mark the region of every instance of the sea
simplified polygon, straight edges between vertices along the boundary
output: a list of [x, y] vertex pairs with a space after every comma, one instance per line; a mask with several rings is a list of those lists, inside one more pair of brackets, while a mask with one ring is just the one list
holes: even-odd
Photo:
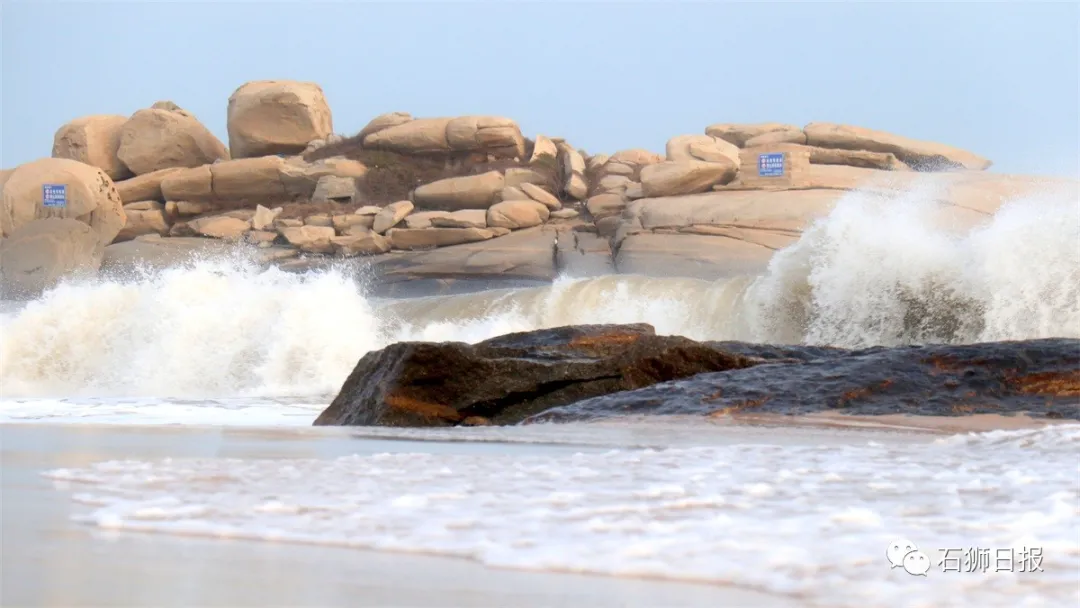
[[[464, 429], [356, 429], [352, 446], [317, 455], [151, 457], [142, 452], [43, 469], [39, 477], [55, 486], [55, 500], [71, 502], [71, 524], [96, 529], [438, 555], [472, 560], [492, 569], [577, 573], [752, 589], [807, 606], [1062, 606], [1080, 603], [1080, 424], [949, 434], [715, 428], [701, 419], [643, 419]], [[66, 283], [32, 302], [3, 302], [0, 312], [0, 425], [7, 430], [50, 425], [259, 429], [310, 434], [336, 431], [308, 429], [363, 354], [405, 340], [474, 342], [510, 332], [586, 323], [651, 323], [658, 333], [701, 339], [854, 347], [1080, 337], [1080, 202], [1074, 193], [1012, 200], [970, 232], [940, 225], [931, 198], [852, 193], [773, 260], [762, 276], [701, 279], [630, 276], [561, 277], [549, 286], [398, 300], [371, 297], [364, 277], [336, 268], [296, 274], [231, 258], [205, 259], [117, 279]], [[432, 445], [483, 446], [477, 449], [433, 450]], [[393, 450], [374, 449], [380, 441], [397, 441]]]

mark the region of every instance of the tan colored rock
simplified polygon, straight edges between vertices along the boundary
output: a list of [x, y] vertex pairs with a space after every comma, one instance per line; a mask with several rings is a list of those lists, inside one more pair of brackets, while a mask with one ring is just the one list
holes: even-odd
[[148, 211], [153, 210], [164, 211], [164, 205], [158, 201], [149, 200], [145, 201], [139, 201], [122, 205], [126, 213], [133, 211]]
[[360, 215], [369, 215], [373, 216], [381, 212], [382, 208], [374, 205], [367, 205], [358, 208], [354, 212], [355, 214]]
[[367, 173], [367, 167], [358, 161], [337, 157], [323, 159], [309, 163], [298, 157], [287, 158], [280, 170], [280, 179], [288, 196], [295, 200], [310, 200], [313, 196], [319, 179], [329, 176], [361, 178]]
[[[244, 158], [219, 162], [209, 167], [212, 177], [212, 190], [209, 198], [240, 204], [247, 204], [259, 202], [278, 202], [289, 198], [281, 178], [286, 162], [278, 156], [263, 156], [265, 157]], [[194, 197], [188, 196], [189, 200]]]
[[510, 168], [505, 171], [505, 186], [516, 187], [520, 188], [522, 184], [528, 183], [541, 186], [546, 186], [551, 183], [551, 179], [546, 173], [534, 168], [522, 168]]
[[324, 213], [319, 213], [306, 216], [304, 219], [304, 224], [309, 226], [332, 227], [333, 223], [331, 215]]
[[126, 218], [126, 223], [112, 242], [121, 242], [149, 234], [168, 235], [170, 224], [164, 208], [164, 204], [156, 201], [143, 201], [130, 204], [124, 206]]
[[187, 222], [189, 227], [197, 234], [207, 237], [233, 241], [239, 241], [251, 228], [250, 222], [238, 218], [222, 215], [195, 219]]
[[617, 193], [623, 192], [632, 182], [632, 178], [622, 175], [605, 175], [598, 183], [598, 188], [600, 192]]
[[[127, 220], [120, 197], [112, 181], [101, 169], [71, 159], [44, 158], [17, 166], [3, 185], [0, 203], [0, 236], [7, 236], [34, 220], [50, 218], [71, 218], [87, 223], [97, 234], [102, 247], [112, 242]], [[47, 184], [64, 185], [66, 192], [66, 205], [62, 207], [44, 207], [43, 188]]]
[[209, 204], [200, 202], [182, 201], [173, 201], [174, 206], [175, 204], [176, 215], [181, 216], [194, 216], [203, 214], [209, 212], [211, 208]]
[[550, 212], [550, 217], [556, 219], [572, 219], [577, 217], [580, 215], [579, 212], [573, 209], [565, 208]]
[[637, 166], [624, 163], [618, 161], [610, 160], [602, 166], [600, 170], [597, 172], [599, 177], [618, 176], [626, 177], [628, 179], [632, 179], [638, 172]]
[[605, 154], [597, 154], [586, 159], [586, 165], [588, 173], [597, 171], [602, 167], [610, 160], [610, 156]]
[[515, 186], [506, 186], [501, 190], [499, 195], [497, 195], [497, 202], [512, 200], [530, 200], [530, 197], [526, 194], [522, 188]]
[[374, 118], [356, 135], [356, 139], [363, 143], [366, 137], [371, 134], [392, 127], [407, 123], [414, 119], [408, 112], [391, 112], [379, 115]]
[[693, 161], [726, 162], [733, 163], [737, 168], [739, 161], [739, 147], [727, 141], [707, 135], [683, 135], [671, 138], [666, 145], [666, 156], [668, 161]]
[[295, 228], [304, 226], [303, 220], [295, 218], [280, 218], [275, 220], [273, 225], [274, 229], [280, 233], [283, 233], [283, 230], [287, 228]]
[[608, 162], [616, 162], [631, 165], [641, 166], [660, 162], [664, 159], [659, 155], [643, 149], [630, 149], [617, 152], [611, 156]]
[[382, 149], [407, 154], [436, 153], [446, 153], [450, 151], [450, 146], [447, 139], [447, 127], [452, 119], [446, 118], [421, 118], [384, 128], [366, 135], [363, 143], [367, 147], [375, 149]]
[[114, 181], [124, 180], [132, 176], [131, 170], [116, 156], [120, 145], [122, 127], [128, 121], [127, 117], [116, 115], [94, 115], [77, 118], [59, 128], [55, 134], [51, 157], [75, 160], [101, 169]]
[[521, 186], [522, 191], [531, 199], [545, 205], [550, 210], [556, 210], [561, 208], [562, 204], [557, 197], [542, 188], [531, 183], [523, 183]]
[[394, 227], [413, 211], [414, 207], [412, 202], [405, 200], [392, 203], [383, 208], [381, 212], [375, 216], [372, 230], [376, 233], [383, 234], [388, 230]]
[[356, 194], [356, 183], [355, 179], [350, 177], [324, 176], [319, 179], [312, 197], [312, 202], [321, 203], [334, 201], [341, 202], [346, 202], [351, 201]]
[[[348, 226], [340, 232], [340, 236], [358, 236], [372, 232], [372, 226], [368, 223], [359, 223]], [[374, 216], [362, 216], [370, 220], [374, 220]]]
[[588, 183], [585, 177], [587, 165], [582, 154], [568, 145], [559, 143], [558, 150], [559, 165], [562, 171], [562, 187], [565, 194], [575, 200], [582, 201], [587, 198], [588, 190]]
[[432, 219], [439, 217], [449, 217], [452, 212], [442, 211], [422, 211], [412, 213], [404, 218], [406, 228], [413, 229], [422, 229], [432, 227]]
[[252, 219], [252, 228], [257, 231], [263, 231], [273, 227], [274, 222], [283, 210], [283, 207], [268, 208], [262, 205], [258, 205]]
[[230, 158], [224, 145], [199, 121], [186, 113], [161, 109], [143, 109], [134, 113], [122, 127], [117, 157], [137, 176], [172, 167], [191, 168]]
[[529, 164], [549, 164], [554, 167], [558, 161], [558, 149], [552, 140], [543, 135], [537, 135], [532, 154], [529, 160]]
[[991, 161], [968, 151], [939, 143], [917, 140], [885, 132], [855, 126], [818, 122], [809, 124], [803, 129], [807, 136], [807, 144], [814, 146], [895, 154], [893, 155], [916, 170], [944, 170], [958, 168], [973, 170], [985, 170], [991, 166]]
[[343, 234], [349, 227], [360, 225], [367, 229], [373, 227], [375, 215], [364, 215], [353, 213], [335, 215], [332, 218], [332, 225], [339, 234]]
[[856, 150], [834, 149], [808, 146], [810, 164], [841, 165], [890, 171], [909, 171], [912, 169], [897, 158], [894, 154]]
[[199, 167], [179, 169], [164, 176], [160, 183], [161, 193], [166, 200], [185, 201], [208, 201], [213, 199], [213, 177], [209, 165], [204, 165]]
[[550, 215], [550, 210], [544, 205], [532, 200], [526, 201], [506, 201], [495, 204], [488, 209], [487, 216], [487, 225], [494, 227], [503, 227], [515, 230], [537, 226], [547, 221]]
[[638, 182], [632, 182], [628, 184], [623, 192], [623, 196], [627, 199], [632, 200], [643, 198], [646, 196], [642, 184]]
[[517, 123], [509, 118], [494, 116], [462, 116], [451, 120], [447, 123], [446, 132], [447, 142], [452, 151], [485, 151], [508, 157], [523, 157], [525, 150], [524, 138]]
[[227, 126], [230, 148], [233, 158], [246, 158], [278, 154], [299, 154], [313, 140], [326, 138], [333, 134], [332, 115], [323, 91], [319, 85], [308, 82], [267, 80], [248, 82], [236, 89], [229, 99], [227, 113]]
[[490, 227], [486, 229], [493, 234], [493, 238], [497, 238], [511, 234], [513, 232], [509, 228], [501, 227]]
[[430, 218], [430, 225], [434, 227], [443, 228], [487, 228], [487, 211], [483, 210], [461, 210]]
[[415, 230], [395, 228], [387, 234], [394, 249], [405, 250], [419, 250], [450, 246], [487, 240], [493, 238], [494, 233], [488, 229], [470, 228], [432, 228]]
[[129, 178], [115, 183], [119, 195], [124, 202], [134, 202], [147, 200], [166, 201], [161, 188], [162, 182], [167, 176], [179, 170], [179, 168], [169, 168]]
[[413, 199], [417, 206], [427, 209], [457, 210], [462, 209], [487, 209], [493, 203], [496, 193], [502, 190], [505, 184], [503, 174], [497, 171], [490, 171], [483, 174], [470, 176], [448, 178], [418, 187], [414, 192]]
[[693, 160], [684, 161], [668, 161], [643, 167], [641, 171], [641, 185], [644, 194], [649, 197], [683, 195], [708, 191], [715, 185], [729, 182], [735, 177], [737, 169], [732, 161], [718, 162], [709, 162]]
[[390, 242], [383, 236], [374, 232], [367, 232], [362, 234], [335, 237], [331, 239], [337, 252], [344, 256], [375, 255], [385, 253], [391, 250]]
[[273, 243], [277, 238], [279, 236], [277, 232], [262, 230], [253, 230], [245, 233], [245, 240], [256, 245], [268, 245]]
[[326, 254], [335, 252], [333, 240], [337, 235], [332, 227], [312, 226], [305, 225], [300, 227], [287, 227], [281, 230], [282, 236], [294, 247], [308, 253], [321, 253]]
[[804, 145], [807, 143], [807, 138], [805, 133], [801, 130], [796, 131], [790, 130], [779, 130], [765, 133], [749, 139], [745, 142], [744, 147], [749, 148], [786, 143]]
[[586, 204], [587, 209], [594, 219], [600, 219], [608, 216], [617, 215], [627, 206], [627, 199], [618, 194], [604, 193], [590, 197]]
[[36, 298], [45, 290], [53, 288], [63, 279], [91, 276], [98, 270], [104, 255], [105, 244], [101, 242], [100, 234], [88, 224], [71, 218], [52, 217], [34, 220], [20, 225], [4, 239], [0, 239], [0, 289], [7, 298]]
[[746, 146], [747, 142], [752, 139], [768, 133], [781, 132], [802, 133], [798, 126], [781, 123], [771, 122], [769, 123], [754, 123], [736, 124], [728, 123], [711, 125], [705, 129], [707, 135], [729, 142], [741, 148]]

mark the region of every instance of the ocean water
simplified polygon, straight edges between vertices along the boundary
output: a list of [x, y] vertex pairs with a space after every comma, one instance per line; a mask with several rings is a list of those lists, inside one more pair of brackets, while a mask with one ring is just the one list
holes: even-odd
[[[1038, 430], [801, 445], [752, 441], [688, 447], [672, 436], [643, 446], [632, 440], [604, 444], [607, 451], [548, 456], [391, 454], [290, 461], [209, 459], [107, 461], [47, 474], [74, 489], [82, 524], [106, 528], [354, 546], [464, 556], [492, 566], [729, 583], [790, 595], [804, 605], [899, 605], [1070, 605], [1080, 600], [1080, 424]], [[513, 331], [582, 323], [649, 322], [662, 334], [781, 343], [863, 346], [1080, 336], [1080, 203], [1074, 193], [1011, 201], [971, 232], [939, 224], [930, 197], [912, 193], [894, 196], [853, 194], [773, 260], [765, 275], [714, 281], [618, 276], [558, 280], [553, 286], [401, 301], [367, 298], [362, 285], [335, 270], [297, 275], [218, 258], [122, 280], [63, 285], [30, 304], [6, 304], [0, 316], [0, 423], [155, 424], [309, 426], [363, 354], [399, 340], [480, 340]], [[939, 549], [1040, 550], [1042, 572], [951, 573], [934, 564], [925, 579], [888, 566], [884, 548], [897, 538], [910, 540], [937, 565]], [[376, 430], [418, 440], [587, 442], [600, 427], [586, 424], [527, 429]]]

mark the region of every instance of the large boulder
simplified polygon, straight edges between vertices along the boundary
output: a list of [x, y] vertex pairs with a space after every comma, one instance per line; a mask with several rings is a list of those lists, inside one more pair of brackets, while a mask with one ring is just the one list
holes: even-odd
[[734, 179], [738, 166], [726, 157], [719, 162], [710, 162], [695, 160], [667, 161], [642, 167], [640, 174], [642, 187], [644, 195], [649, 197], [681, 195], [705, 192], [715, 185], [727, 183]]
[[588, 194], [588, 183], [585, 176], [587, 168], [586, 162], [583, 155], [577, 150], [565, 143], [557, 144], [558, 152], [558, 157], [561, 174], [563, 192], [571, 199], [582, 201], [586, 199]]
[[151, 234], [165, 235], [169, 233], [170, 225], [169, 219], [165, 211], [165, 205], [157, 201], [150, 200], [132, 203], [124, 205], [124, 209], [126, 217], [126, 223], [114, 240], [116, 243], [134, 239], [140, 236]]
[[511, 119], [495, 116], [465, 116], [454, 118], [428, 118], [404, 120], [405, 114], [381, 117], [384, 124], [372, 125], [372, 130], [364, 134], [363, 143], [365, 147], [392, 151], [404, 154], [448, 154], [454, 152], [485, 152], [504, 157], [524, 157], [525, 143], [518, 124]]
[[407, 215], [413, 211], [414, 207], [412, 202], [406, 200], [389, 204], [376, 215], [372, 227], [372, 231], [379, 234], [383, 234], [388, 230], [400, 223]]
[[[845, 416], [879, 416], [932, 417], [938, 429], [942, 420], [971, 415], [1024, 415], [1043, 420], [1080, 420], [1077, 398], [1077, 368], [1080, 363], [1080, 340], [1059, 338], [970, 344], [937, 344], [851, 350], [815, 347], [781, 347], [730, 342], [712, 344], [741, 354], [768, 357], [770, 365], [736, 367], [715, 373], [706, 373], [649, 387], [585, 399], [529, 417], [526, 422], [564, 422], [647, 415], [722, 417], [745, 415], [771, 416], [828, 415], [820, 421], [841, 423]], [[855, 418], [855, 424], [866, 424], [868, 420]], [[404, 415], [393, 420], [410, 420]]]
[[[12, 172], [4, 184], [0, 204], [0, 236], [8, 236], [21, 227], [37, 219], [54, 218], [70, 218], [85, 222], [92, 228], [103, 247], [112, 241], [127, 221], [120, 197], [113, 182], [103, 170], [74, 160], [53, 158], [44, 158], [21, 165]], [[44, 206], [44, 185], [64, 185], [66, 200], [64, 206]]]
[[386, 150], [406, 154], [447, 153], [450, 149], [446, 133], [450, 118], [422, 118], [403, 121], [392, 125], [397, 119], [386, 119], [387, 126], [379, 126], [364, 136], [363, 143], [365, 147]]
[[141, 175], [172, 167], [196, 167], [230, 157], [225, 147], [202, 123], [185, 111], [156, 108], [138, 110], [125, 122], [121, 130], [117, 156], [134, 174]]
[[738, 166], [740, 157], [738, 146], [722, 139], [706, 135], [682, 135], [670, 139], [666, 145], [666, 157], [668, 161], [693, 161], [724, 162]]
[[690, 377], [702, 373], [744, 368], [764, 362], [678, 336], [656, 336], [651, 325], [626, 325], [562, 327], [501, 336], [473, 345], [457, 342], [434, 343], [418, 342], [397, 343], [364, 356], [344, 383], [336, 399], [316, 418], [315, 425], [445, 426], [477, 418], [511, 425], [539, 412], [590, 397], [646, 387], [661, 382]]
[[537, 226], [547, 221], [550, 214], [549, 208], [543, 204], [530, 199], [528, 200], [520, 200], [504, 201], [491, 206], [487, 212], [487, 225], [493, 227], [501, 227], [513, 230]]
[[165, 200], [162, 190], [162, 183], [167, 176], [182, 169], [174, 167], [160, 170], [123, 180], [115, 183], [118, 192], [123, 203], [131, 203], [149, 200], [154, 200], [164, 202]]
[[442, 179], [416, 188], [413, 194], [413, 200], [417, 207], [426, 209], [447, 210], [474, 209], [487, 209], [494, 203], [496, 193], [500, 192], [506, 183], [502, 172], [490, 171], [483, 174]]
[[[715, 124], [706, 128], [706, 135], [729, 142], [741, 148], [747, 145], [748, 141], [766, 134], [779, 133], [785, 134], [777, 138], [781, 140], [805, 138], [800, 128], [794, 125], [772, 122], [768, 123], [735, 124], [731, 123]], [[805, 143], [803, 140], [797, 143]], [[774, 141], [770, 143], [780, 143]]]
[[297, 154], [303, 151], [312, 140], [328, 138], [333, 132], [332, 115], [323, 91], [318, 84], [308, 82], [267, 80], [248, 82], [236, 89], [229, 99], [227, 113], [227, 126], [230, 150], [233, 158], [245, 158], [278, 154]]
[[131, 170], [118, 158], [122, 128], [129, 118], [119, 115], [92, 115], [78, 118], [60, 127], [55, 134], [51, 157], [75, 160], [101, 169], [113, 180], [122, 180], [132, 176]]
[[358, 140], [363, 144], [366, 137], [371, 134], [385, 129], [403, 124], [412, 121], [413, 117], [408, 112], [392, 112], [379, 115], [372, 119], [355, 137]]
[[100, 266], [105, 248], [98, 233], [86, 223], [70, 218], [45, 218], [23, 224], [5, 238], [0, 240], [0, 299], [18, 299], [38, 297], [42, 292], [55, 286], [60, 279], [94, 275]]
[[188, 226], [198, 235], [230, 241], [239, 241], [251, 228], [251, 221], [224, 215], [199, 218], [188, 222]]
[[409, 229], [391, 229], [387, 234], [394, 249], [407, 250], [420, 250], [457, 245], [487, 240], [493, 238], [494, 234], [491, 230], [476, 228], [441, 228]]
[[943, 144], [917, 140], [890, 133], [854, 126], [820, 122], [815, 122], [804, 126], [808, 144], [814, 146], [885, 153], [890, 153], [916, 170], [943, 170], [959, 168], [974, 170], [984, 170], [990, 167], [993, 162], [971, 152]]
[[390, 244], [386, 237], [371, 231], [362, 233], [335, 237], [331, 240], [338, 254], [346, 257], [381, 254], [390, 251]]
[[326, 227], [305, 225], [297, 227], [286, 227], [280, 231], [282, 235], [290, 245], [302, 251], [310, 253], [333, 253], [337, 247], [333, 241], [336, 236], [335, 230], [331, 227]]

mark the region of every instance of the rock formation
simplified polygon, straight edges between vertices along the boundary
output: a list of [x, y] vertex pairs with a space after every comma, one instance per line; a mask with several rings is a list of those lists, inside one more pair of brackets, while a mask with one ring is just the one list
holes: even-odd
[[[812, 123], [802, 127], [781, 123], [710, 125], [700, 134], [676, 135], [667, 142], [663, 155], [636, 148], [592, 156], [559, 137], [540, 135], [528, 140], [514, 120], [499, 116], [417, 117], [401, 110], [378, 115], [351, 138], [334, 134], [330, 106], [318, 84], [292, 81], [252, 81], [239, 86], [226, 103], [230, 151], [191, 114], [171, 102], [159, 102], [130, 116], [89, 116], [76, 119], [57, 130], [48, 171], [39, 161], [0, 173], [10, 184], [0, 215], [4, 235], [34, 219], [64, 216], [86, 222], [119, 253], [105, 258], [110, 264], [137, 263], [133, 252], [152, 249], [127, 242], [162, 237], [152, 250], [159, 257], [174, 238], [204, 237], [262, 250], [263, 258], [299, 271], [341, 257], [362, 257], [375, 286], [490, 277], [511, 280], [546, 281], [563, 272], [620, 272], [708, 277], [761, 272], [774, 252], [799, 238], [801, 231], [852, 190], [899, 192], [931, 179], [938, 181], [943, 212], [962, 227], [974, 227], [1008, 199], [1051, 187], [1078, 188], [1075, 181], [986, 174], [990, 161], [958, 148], [850, 125]], [[34, 199], [44, 183], [62, 179], [49, 172], [74, 175], [66, 211], [44, 210]], [[100, 173], [103, 202], [89, 191]], [[189, 249], [188, 241], [176, 241], [178, 256]]]
[[640, 324], [564, 327], [505, 335], [476, 344], [409, 342], [395, 344], [363, 356], [329, 407], [316, 419], [315, 425], [433, 426], [581, 420], [630, 415], [673, 415], [722, 416], [741, 413], [801, 414], [828, 411], [870, 415], [885, 414], [959, 415], [977, 413], [1025, 413], [1053, 418], [1080, 419], [1080, 341], [1063, 339], [950, 346], [883, 348], [855, 351], [833, 348], [763, 345], [732, 342], [696, 342], [679, 336], [656, 336], [651, 325]]

